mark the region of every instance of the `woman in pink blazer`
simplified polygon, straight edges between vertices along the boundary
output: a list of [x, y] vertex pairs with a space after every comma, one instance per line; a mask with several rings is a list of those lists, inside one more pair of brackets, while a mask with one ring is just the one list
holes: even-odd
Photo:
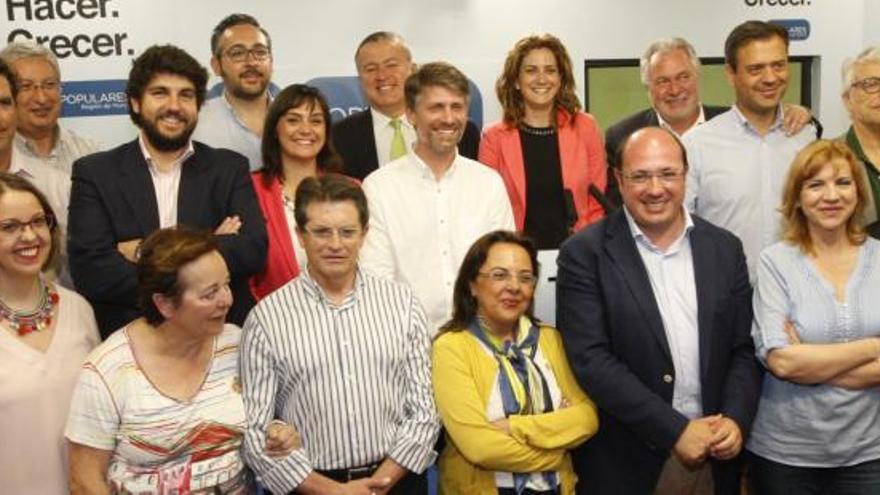
[[479, 160], [497, 170], [504, 180], [513, 209], [517, 228], [534, 239], [539, 249], [555, 249], [571, 233], [603, 217], [605, 213], [601, 205], [590, 192], [591, 187], [603, 193], [606, 185], [606, 157], [598, 126], [594, 118], [581, 110], [581, 103], [576, 95], [570, 57], [559, 39], [549, 34], [531, 36], [521, 39], [508, 54], [503, 71], [496, 84], [496, 91], [504, 112], [503, 120], [485, 129], [479, 151]]
[[330, 118], [329, 107], [323, 95], [315, 87], [295, 83], [281, 91], [274, 99], [267, 114], [262, 143], [263, 167], [251, 175], [257, 198], [265, 218], [269, 244], [265, 269], [251, 278], [250, 286], [255, 298], [259, 300], [297, 276], [304, 256], [295, 233], [295, 221], [293, 213], [296, 189], [304, 178], [341, 170], [341, 160], [333, 148], [329, 136]]

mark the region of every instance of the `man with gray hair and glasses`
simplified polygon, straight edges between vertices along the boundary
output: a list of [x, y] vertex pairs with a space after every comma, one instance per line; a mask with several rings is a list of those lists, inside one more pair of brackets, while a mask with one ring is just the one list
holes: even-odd
[[14, 144], [20, 153], [68, 173], [71, 172], [73, 162], [81, 157], [98, 151], [98, 146], [93, 140], [85, 138], [61, 126], [58, 121], [61, 115], [62, 103], [62, 90], [60, 69], [55, 55], [43, 45], [28, 41], [10, 43], [0, 52], [0, 56], [12, 69], [17, 80], [18, 90], [16, 101], [18, 126]]
[[842, 67], [842, 99], [851, 119], [851, 127], [839, 139], [844, 141], [862, 163], [869, 181], [871, 191], [865, 221], [869, 224], [878, 221], [877, 206], [880, 202], [880, 47], [876, 46], [865, 50], [856, 57], [846, 60]]

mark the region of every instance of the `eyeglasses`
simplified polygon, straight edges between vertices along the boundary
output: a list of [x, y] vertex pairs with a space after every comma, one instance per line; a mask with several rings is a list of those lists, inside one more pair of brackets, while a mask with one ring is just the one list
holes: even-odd
[[50, 215], [39, 215], [32, 218], [30, 221], [24, 222], [15, 219], [5, 220], [0, 223], [0, 235], [9, 238], [19, 236], [24, 233], [26, 227], [30, 227], [33, 231], [40, 230], [51, 230], [55, 225], [55, 218]]
[[235, 63], [245, 62], [249, 55], [253, 57], [254, 60], [259, 61], [266, 61], [271, 55], [271, 51], [268, 47], [262, 46], [258, 46], [249, 49], [237, 46], [226, 51], [224, 55], [226, 58]]
[[685, 170], [680, 170], [676, 171], [670, 170], [662, 170], [658, 172], [653, 172], [639, 171], [628, 174], [622, 174], [630, 183], [637, 185], [644, 185], [650, 182], [655, 177], [665, 184], [671, 184], [675, 182], [686, 173]]
[[28, 80], [24, 80], [19, 83], [18, 92], [20, 94], [29, 94], [41, 90], [47, 93], [55, 93], [60, 91], [61, 85], [60, 81], [56, 80], [45, 80], [40, 83]]
[[859, 81], [853, 82], [850, 87], [856, 87], [868, 94], [875, 94], [880, 92], [880, 78], [876, 77], [869, 77]]
[[527, 272], [519, 272], [514, 274], [507, 270], [502, 268], [496, 268], [486, 272], [478, 272], [478, 275], [486, 277], [491, 281], [495, 283], [507, 283], [514, 278], [521, 284], [532, 286], [536, 284], [537, 278], [533, 273]]
[[338, 235], [342, 241], [351, 241], [356, 239], [360, 235], [362, 231], [360, 228], [352, 227], [345, 227], [337, 228], [323, 227], [311, 228], [305, 227], [304, 231], [311, 236], [318, 240], [326, 242], [333, 239], [334, 235]]

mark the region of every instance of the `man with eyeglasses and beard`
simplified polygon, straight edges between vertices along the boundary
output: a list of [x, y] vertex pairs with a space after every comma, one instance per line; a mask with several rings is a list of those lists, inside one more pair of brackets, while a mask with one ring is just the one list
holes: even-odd
[[261, 143], [264, 121], [273, 96], [270, 91], [270, 83], [273, 72], [272, 45], [270, 36], [253, 16], [237, 13], [226, 17], [218, 23], [211, 36], [211, 67], [214, 74], [222, 78], [223, 84], [222, 94], [205, 102], [200, 111], [200, 123], [193, 138], [215, 147], [231, 149], [247, 156], [251, 171], [262, 167]]
[[868, 47], [855, 58], [846, 60], [842, 69], [842, 99], [851, 119], [851, 127], [839, 139], [844, 141], [862, 163], [870, 185], [871, 195], [865, 214], [865, 220], [870, 235], [880, 238], [880, 221], [878, 221], [878, 205], [880, 205], [880, 46]]
[[240, 325], [254, 302], [247, 285], [247, 278], [263, 269], [267, 246], [265, 226], [248, 174], [247, 159], [232, 151], [212, 148], [191, 139], [206, 91], [207, 71], [192, 57], [174, 45], [151, 46], [133, 62], [127, 87], [130, 117], [140, 129], [139, 138], [111, 150], [84, 157], [75, 163], [69, 211], [68, 244], [71, 270], [76, 288], [92, 304], [103, 337], [138, 317], [136, 262], [141, 241], [156, 229], [179, 225], [214, 231], [230, 273], [234, 302], [228, 316], [230, 321]]

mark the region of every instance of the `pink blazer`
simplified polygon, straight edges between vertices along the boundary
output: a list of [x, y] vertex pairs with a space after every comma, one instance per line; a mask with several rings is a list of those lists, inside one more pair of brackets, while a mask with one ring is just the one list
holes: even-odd
[[[563, 187], [572, 190], [578, 218], [575, 229], [580, 229], [604, 216], [602, 206], [588, 194], [588, 186], [593, 183], [600, 191], [605, 192], [607, 178], [605, 152], [598, 126], [594, 118], [587, 113], [579, 112], [574, 116], [574, 126], [570, 125], [571, 115], [560, 109], [557, 120]], [[519, 129], [507, 125], [503, 121], [495, 124], [484, 130], [479, 149], [479, 161], [497, 170], [503, 179], [511, 202], [517, 229], [522, 230], [526, 213], [526, 180]]]
[[249, 281], [250, 289], [257, 301], [299, 275], [299, 266], [296, 258], [290, 231], [285, 214], [280, 181], [276, 178], [267, 186], [263, 183], [262, 175], [258, 172], [253, 172], [251, 176], [258, 202], [266, 222], [266, 228], [268, 239], [268, 248], [265, 267], [263, 271], [254, 275]]

